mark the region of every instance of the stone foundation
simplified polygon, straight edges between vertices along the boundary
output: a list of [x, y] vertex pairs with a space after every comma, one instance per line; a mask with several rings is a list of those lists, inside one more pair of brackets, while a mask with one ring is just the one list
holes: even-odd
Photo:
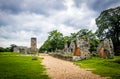
[[81, 57], [79, 56], [73, 56], [73, 60], [76, 61], [81, 60]]

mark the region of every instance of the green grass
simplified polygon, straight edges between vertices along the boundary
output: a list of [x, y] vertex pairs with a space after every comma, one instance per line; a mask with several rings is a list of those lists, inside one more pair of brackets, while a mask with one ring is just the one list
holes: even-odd
[[46, 71], [43, 65], [41, 65], [42, 59], [40, 58], [37, 59], [39, 60], [32, 60], [32, 56], [23, 56], [19, 54], [11, 53], [5, 52], [7, 53], [0, 53], [0, 79], [49, 79], [48, 75], [46, 75], [46, 74], [45, 70]]
[[113, 59], [104, 59], [97, 57], [93, 57], [87, 60], [77, 61], [73, 62], [83, 68], [90, 68], [94, 70], [91, 70], [92, 72], [98, 74], [102, 76], [109, 77], [111, 77], [111, 79], [120, 79], [120, 64], [116, 63], [115, 61], [119, 59], [120, 59], [120, 56], [115, 56], [115, 58]]

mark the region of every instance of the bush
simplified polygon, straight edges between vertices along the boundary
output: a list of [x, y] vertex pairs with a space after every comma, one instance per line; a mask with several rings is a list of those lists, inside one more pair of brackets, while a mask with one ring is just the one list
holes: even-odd
[[120, 59], [117, 59], [113, 62], [120, 64]]
[[37, 57], [33, 57], [32, 60], [38, 60], [38, 58]]

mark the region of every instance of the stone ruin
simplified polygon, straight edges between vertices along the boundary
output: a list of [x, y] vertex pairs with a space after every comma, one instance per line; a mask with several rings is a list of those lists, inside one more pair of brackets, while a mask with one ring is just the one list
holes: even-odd
[[27, 54], [28, 52], [28, 48], [25, 46], [18, 46], [14, 48], [13, 51], [14, 52], [18, 53]]
[[71, 49], [70, 51], [69, 44], [67, 42], [64, 46], [63, 52], [65, 53], [63, 54], [71, 54]]
[[106, 58], [110, 58], [110, 59], [114, 58], [113, 48], [113, 44], [111, 39], [106, 39], [100, 43], [97, 49], [97, 52], [100, 57], [105, 59]]
[[31, 48], [29, 48], [25, 46], [18, 46], [14, 48], [13, 51], [13, 52], [17, 53], [21, 53], [27, 55], [27, 54], [31, 54], [32, 52], [31, 53]]
[[90, 58], [90, 54], [89, 50], [90, 46], [89, 44], [89, 40], [84, 38], [79, 37], [74, 40], [72, 40], [69, 46], [69, 48], [67, 44], [65, 45], [64, 52], [67, 53], [73, 53], [73, 60], [79, 60], [86, 59]]
[[39, 53], [38, 52], [37, 45], [37, 39], [35, 38], [31, 38], [31, 49], [30, 47], [32, 53], [33, 52], [35, 54]]
[[31, 47], [29, 48], [25, 46], [18, 46], [13, 49], [13, 52], [25, 54], [29, 54], [34, 53], [36, 55], [38, 52], [37, 46], [37, 42], [36, 38], [31, 38]]

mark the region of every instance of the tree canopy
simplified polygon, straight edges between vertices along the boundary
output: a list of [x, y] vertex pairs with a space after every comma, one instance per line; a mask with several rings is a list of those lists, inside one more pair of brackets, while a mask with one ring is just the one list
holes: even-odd
[[117, 52], [114, 54], [118, 54], [119, 51], [120, 53], [120, 6], [118, 7], [109, 9], [102, 12], [101, 13], [99, 17], [97, 18], [96, 19], [96, 23], [98, 28], [97, 33], [99, 38], [100, 36], [101, 41], [102, 40], [106, 38], [111, 38], [113, 42], [114, 47], [114, 51]]
[[42, 52], [48, 51], [49, 52], [57, 50], [55, 49], [60, 49], [60, 50], [64, 48], [64, 44], [66, 43], [70, 44], [70, 42], [78, 37], [81, 37], [89, 39], [90, 45], [90, 50], [91, 52], [96, 50], [97, 48], [98, 42], [99, 44], [99, 40], [96, 35], [96, 34], [91, 31], [90, 31], [86, 29], [82, 29], [76, 33], [71, 33], [71, 35], [69, 36], [62, 36], [64, 35], [56, 30], [52, 30], [54, 31], [49, 32], [49, 34], [48, 38], [40, 48], [39, 51]]
[[10, 47], [5, 47], [7, 48], [0, 47], [0, 52], [13, 52], [14, 48], [18, 46], [14, 44], [11, 44]]
[[0, 52], [9, 52], [10, 50], [11, 49], [7, 48], [0, 47]]
[[42, 52], [47, 51], [51, 51], [49, 52], [54, 51], [57, 49], [63, 49], [64, 45], [64, 41], [63, 34], [57, 31], [58, 30], [54, 30], [50, 32], [49, 31], [49, 35], [48, 38], [41, 47], [39, 51]]

